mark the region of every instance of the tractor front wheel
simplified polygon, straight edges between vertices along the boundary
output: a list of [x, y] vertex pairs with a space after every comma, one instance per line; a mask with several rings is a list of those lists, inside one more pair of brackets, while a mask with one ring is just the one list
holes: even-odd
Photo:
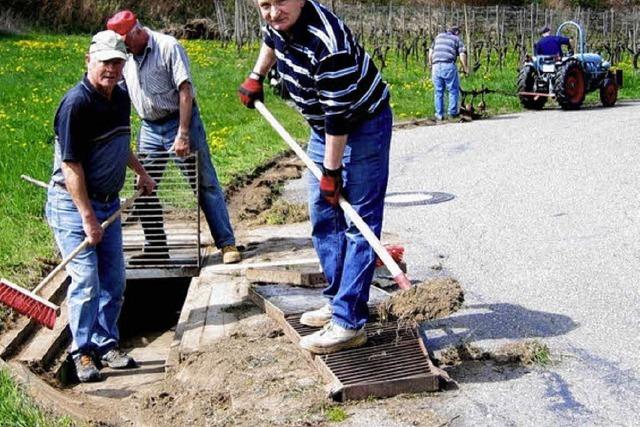
[[616, 82], [612, 79], [608, 78], [604, 80], [604, 81], [600, 89], [600, 99], [604, 107], [610, 107], [614, 106], [617, 100], [618, 92], [618, 88]]
[[555, 80], [554, 90], [558, 104], [560, 105], [562, 109], [569, 110], [579, 109], [583, 103], [585, 98], [586, 92], [585, 75], [579, 62], [571, 59], [558, 69]]
[[[525, 65], [520, 71], [517, 82], [518, 92], [527, 92], [531, 93], [535, 91], [535, 83], [536, 71], [532, 65]], [[525, 109], [538, 110], [543, 108], [547, 100], [547, 96], [539, 96], [539, 97], [528, 95], [519, 95], [519, 97], [521, 104]]]

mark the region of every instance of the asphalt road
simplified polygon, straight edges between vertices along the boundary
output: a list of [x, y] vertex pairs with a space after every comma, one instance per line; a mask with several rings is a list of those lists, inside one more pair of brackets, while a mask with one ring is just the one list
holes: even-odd
[[544, 368], [518, 369], [480, 364], [451, 372], [461, 387], [429, 399], [429, 406], [455, 425], [640, 425], [640, 387], [640, 103], [626, 103], [610, 109], [590, 108], [573, 112], [550, 110], [509, 115], [463, 124], [449, 124], [394, 131], [388, 196], [401, 192], [440, 192], [455, 196], [451, 200], [436, 204], [401, 206], [386, 204], [384, 232], [396, 234], [404, 242], [410, 277], [421, 280], [437, 274], [449, 274], [459, 279], [466, 292], [466, 307], [451, 318], [424, 327], [433, 351], [465, 341], [489, 350], [511, 340], [537, 339], [549, 346], [555, 363]]
[[[449, 372], [460, 388], [405, 402], [407, 412], [430, 408], [453, 426], [531, 426], [640, 425], [640, 103], [624, 103], [610, 109], [588, 108], [573, 112], [550, 110], [509, 115], [462, 124], [447, 124], [394, 131], [392, 146], [391, 171], [383, 231], [404, 243], [410, 278], [420, 281], [435, 275], [451, 275], [459, 280], [466, 292], [465, 308], [450, 318], [424, 326], [431, 351], [466, 342], [490, 351], [508, 342], [535, 339], [550, 346], [552, 365], [528, 369], [474, 362]], [[418, 192], [418, 199], [442, 203], [405, 206], [393, 194]], [[285, 198], [304, 201], [304, 183], [300, 180], [287, 184]], [[375, 417], [351, 421], [352, 425], [376, 425]]]

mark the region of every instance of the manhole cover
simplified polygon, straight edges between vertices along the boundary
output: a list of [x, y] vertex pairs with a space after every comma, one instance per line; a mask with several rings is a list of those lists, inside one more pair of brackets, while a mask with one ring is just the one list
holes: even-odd
[[451, 194], [439, 192], [395, 192], [393, 193], [387, 193], [385, 200], [385, 204], [389, 206], [404, 206], [427, 205], [440, 203], [451, 200], [456, 196]]

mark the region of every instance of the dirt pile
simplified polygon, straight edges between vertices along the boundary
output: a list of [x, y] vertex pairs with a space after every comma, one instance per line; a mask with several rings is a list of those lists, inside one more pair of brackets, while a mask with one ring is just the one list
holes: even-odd
[[539, 365], [545, 365], [550, 362], [549, 350], [547, 346], [535, 340], [527, 340], [508, 343], [493, 351], [487, 351], [468, 343], [464, 343], [454, 347], [449, 347], [441, 351], [437, 360], [441, 365], [456, 366], [468, 361], [482, 361], [491, 360], [499, 364], [515, 364], [524, 366]]
[[[302, 174], [304, 167], [303, 163], [297, 159], [293, 158], [281, 158], [274, 162], [273, 166], [263, 173], [256, 177], [247, 177], [245, 181], [235, 183], [228, 189], [229, 197], [228, 207], [234, 222], [246, 222], [249, 226], [261, 214], [270, 209], [279, 194], [284, 183], [288, 180], [299, 178]], [[236, 186], [241, 188], [241, 190], [235, 190]]]
[[301, 222], [309, 220], [309, 215], [307, 205], [304, 203], [290, 203], [282, 199], [277, 199], [269, 209], [259, 214], [255, 220], [251, 221], [249, 225], [256, 226], [265, 224], [270, 225], [277, 225]]
[[449, 277], [442, 277], [433, 279], [414, 285], [411, 289], [398, 292], [378, 306], [379, 312], [382, 319], [392, 318], [397, 319], [399, 323], [416, 324], [435, 319], [445, 317], [459, 310], [464, 300], [464, 294], [462, 288], [456, 280]]
[[164, 426], [192, 425], [239, 426], [272, 425], [322, 425], [326, 419], [324, 411], [330, 405], [320, 379], [301, 357], [299, 352], [275, 323], [266, 316], [254, 314], [242, 320], [243, 326], [229, 338], [219, 341], [215, 345], [189, 357], [162, 384], [146, 392], [136, 400], [136, 410], [140, 411], [139, 419], [144, 421], [145, 425]]

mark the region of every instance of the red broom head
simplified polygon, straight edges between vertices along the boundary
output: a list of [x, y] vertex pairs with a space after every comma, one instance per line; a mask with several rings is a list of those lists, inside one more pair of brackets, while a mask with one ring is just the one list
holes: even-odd
[[0, 280], [0, 302], [8, 306], [21, 314], [30, 318], [34, 321], [50, 329], [54, 327], [59, 308], [53, 304], [34, 294], [4, 279]]

